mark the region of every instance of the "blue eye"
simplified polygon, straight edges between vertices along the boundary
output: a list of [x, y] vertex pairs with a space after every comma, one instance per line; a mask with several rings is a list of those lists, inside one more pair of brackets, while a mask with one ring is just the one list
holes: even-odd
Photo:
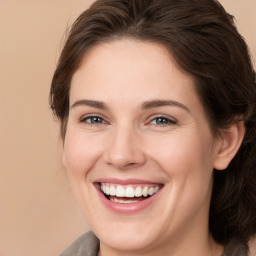
[[156, 117], [158, 118], [154, 118], [151, 122], [152, 124], [157, 125], [167, 125], [176, 124], [177, 122], [168, 118], [164, 117]]
[[91, 124], [102, 124], [106, 123], [106, 121], [100, 117], [96, 116], [90, 116], [88, 117], [87, 117], [81, 120], [81, 122], [85, 122]]

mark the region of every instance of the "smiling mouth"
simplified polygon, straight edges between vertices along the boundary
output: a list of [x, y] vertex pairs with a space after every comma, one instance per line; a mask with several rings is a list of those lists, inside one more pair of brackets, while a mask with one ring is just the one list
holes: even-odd
[[126, 204], [140, 202], [145, 200], [149, 198], [158, 192], [161, 187], [161, 185], [160, 184], [156, 185], [157, 184], [152, 185], [140, 184], [124, 185], [105, 183], [100, 183], [100, 189], [101, 191], [108, 200], [118, 203], [122, 204]]

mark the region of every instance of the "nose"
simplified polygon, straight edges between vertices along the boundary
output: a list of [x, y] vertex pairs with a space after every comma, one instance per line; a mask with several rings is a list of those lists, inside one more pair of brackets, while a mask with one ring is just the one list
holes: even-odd
[[135, 168], [137, 168], [145, 163], [146, 159], [146, 156], [142, 148], [140, 141], [140, 137], [138, 133], [131, 129], [126, 128], [122, 129], [117, 129], [112, 133], [111, 138], [108, 139], [108, 144], [106, 149], [104, 153], [104, 160], [107, 164], [112, 166], [117, 169], [121, 170], [125, 170]]

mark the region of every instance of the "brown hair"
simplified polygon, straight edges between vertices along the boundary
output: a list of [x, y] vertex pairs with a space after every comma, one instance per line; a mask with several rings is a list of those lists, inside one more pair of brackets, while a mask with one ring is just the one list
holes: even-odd
[[246, 44], [241, 36], [237, 31], [232, 18], [217, 1], [211, 0], [98, 0], [87, 10], [81, 14], [73, 25], [59, 60], [58, 65], [52, 80], [50, 96], [50, 103], [54, 112], [61, 122], [61, 135], [64, 140], [69, 110], [69, 94], [71, 78], [88, 49], [100, 43], [126, 37], [147, 41], [156, 42], [165, 46], [176, 60], [181, 69], [193, 75], [196, 81], [196, 87], [209, 118], [213, 131], [217, 132], [219, 128], [224, 128], [240, 120], [244, 121], [246, 130], [245, 138], [237, 154], [225, 171], [214, 171], [214, 183], [210, 209], [209, 228], [215, 240], [221, 243], [225, 243], [233, 237], [237, 237], [247, 242], [256, 231], [256, 90], [255, 75]]

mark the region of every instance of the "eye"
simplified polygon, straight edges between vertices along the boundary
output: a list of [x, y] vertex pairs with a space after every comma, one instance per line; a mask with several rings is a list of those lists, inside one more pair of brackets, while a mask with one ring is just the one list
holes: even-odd
[[178, 123], [174, 120], [164, 117], [157, 117], [153, 119], [150, 123], [154, 125], [171, 125], [176, 124]]
[[88, 116], [84, 118], [79, 122], [83, 122], [88, 123], [93, 125], [102, 124], [106, 124], [107, 122], [102, 118], [98, 116]]

